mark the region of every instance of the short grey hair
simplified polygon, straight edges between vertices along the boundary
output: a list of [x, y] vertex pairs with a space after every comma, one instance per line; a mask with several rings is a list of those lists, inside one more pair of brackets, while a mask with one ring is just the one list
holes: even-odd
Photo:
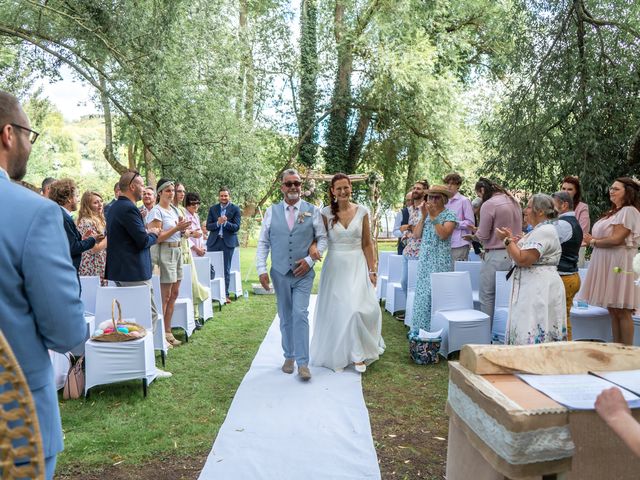
[[565, 191], [559, 191], [552, 194], [553, 199], [557, 200], [561, 203], [567, 203], [569, 207], [570, 210], [573, 210], [574, 206], [574, 204], [572, 196], [570, 195]]
[[299, 173], [296, 169], [290, 168], [288, 169], [286, 169], [282, 174], [280, 178], [281, 182], [283, 182], [285, 177], [289, 176], [293, 176], [293, 175], [297, 176], [301, 178], [301, 177]]
[[531, 209], [535, 212], [542, 212], [547, 219], [552, 219], [557, 217], [557, 213], [554, 207], [553, 199], [550, 195], [540, 193], [534, 194], [531, 198]]

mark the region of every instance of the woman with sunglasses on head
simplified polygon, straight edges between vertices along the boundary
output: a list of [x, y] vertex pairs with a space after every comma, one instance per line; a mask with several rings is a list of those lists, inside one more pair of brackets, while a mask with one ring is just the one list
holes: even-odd
[[431, 273], [453, 271], [453, 261], [451, 253], [451, 237], [458, 222], [456, 214], [444, 207], [453, 194], [446, 186], [435, 185], [426, 191], [426, 200], [421, 207], [422, 217], [413, 231], [414, 238], [422, 239], [419, 257], [413, 314], [410, 336], [417, 336], [420, 329], [429, 331], [431, 326]]
[[178, 209], [172, 204], [175, 194], [175, 183], [169, 179], [161, 178], [157, 185], [157, 204], [146, 216], [147, 226], [151, 228], [160, 228], [161, 232], [158, 237], [158, 254], [156, 260], [160, 270], [160, 279], [165, 332], [165, 338], [173, 347], [182, 343], [174, 337], [171, 331], [171, 321], [182, 277], [182, 251], [180, 246], [182, 235], [190, 225], [190, 221], [184, 219]]
[[193, 233], [189, 238], [189, 244], [191, 252], [193, 256], [201, 257], [205, 255], [206, 251], [206, 239], [202, 229], [198, 213], [199, 208], [201, 204], [201, 199], [198, 193], [192, 192], [187, 192], [185, 198], [185, 205], [186, 207], [185, 218], [192, 222], [189, 230]]
[[[561, 190], [566, 192], [572, 197], [574, 206], [574, 214], [583, 231], [583, 237], [590, 232], [591, 226], [589, 214], [589, 208], [587, 204], [582, 201], [582, 193], [580, 181], [577, 176], [566, 176], [562, 181]], [[581, 268], [585, 266], [585, 255], [587, 243], [583, 240], [579, 253], [578, 267]]]
[[621, 177], [615, 180], [609, 189], [611, 207], [593, 226], [592, 235], [586, 234], [583, 238], [593, 249], [587, 274], [578, 296], [579, 300], [585, 300], [590, 305], [608, 308], [612, 324], [613, 342], [629, 345], [633, 344], [634, 328], [632, 314], [640, 305], [640, 292], [634, 283], [635, 277], [633, 273], [633, 258], [637, 254], [640, 241], [640, 185], [633, 178]]
[[[103, 200], [101, 195], [96, 192], [90, 191], [85, 191], [81, 198], [77, 224], [78, 230], [84, 239], [88, 236], [94, 236], [106, 233], [106, 221], [103, 212]], [[79, 269], [79, 275], [84, 276], [99, 276], [101, 285], [107, 287], [108, 281], [104, 278], [105, 274], [106, 256], [107, 238], [105, 237], [91, 249], [82, 253], [81, 261]]]

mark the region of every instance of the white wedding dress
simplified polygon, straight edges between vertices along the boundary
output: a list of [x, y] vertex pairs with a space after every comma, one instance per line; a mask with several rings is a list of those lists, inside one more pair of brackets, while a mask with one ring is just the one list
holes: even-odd
[[381, 334], [381, 311], [376, 297], [375, 290], [369, 279], [368, 269], [362, 246], [362, 232], [363, 218], [369, 213], [365, 207], [358, 205], [356, 214], [346, 229], [338, 222], [332, 225], [330, 207], [325, 207], [321, 213], [327, 218], [328, 230], [328, 252], [323, 264], [315, 313], [314, 330], [310, 350], [310, 361], [312, 365], [325, 367], [335, 370], [340, 370], [349, 365], [358, 362], [373, 363], [384, 351], [385, 346]]

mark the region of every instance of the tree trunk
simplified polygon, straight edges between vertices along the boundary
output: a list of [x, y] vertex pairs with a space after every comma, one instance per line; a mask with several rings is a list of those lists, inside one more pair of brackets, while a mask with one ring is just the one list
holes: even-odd
[[127, 167], [118, 162], [113, 152], [113, 142], [112, 121], [110, 105], [106, 92], [107, 87], [105, 78], [101, 75], [99, 75], [100, 87], [100, 96], [103, 109], [105, 126], [105, 149], [103, 150], [103, 154], [108, 163], [112, 166], [117, 173], [121, 175], [127, 171]]
[[143, 157], [145, 166], [146, 178], [146, 184], [155, 188], [157, 180], [154, 172], [152, 166], [153, 155], [151, 151], [145, 146], [143, 148]]
[[345, 173], [350, 174], [356, 171], [360, 157], [364, 144], [366, 138], [366, 134], [370, 124], [372, 116], [372, 112], [367, 112], [361, 111], [357, 127], [355, 132], [351, 139], [348, 150], [346, 169]]
[[334, 15], [334, 34], [337, 46], [338, 58], [338, 65], [332, 98], [332, 105], [334, 109], [330, 116], [326, 139], [326, 170], [329, 174], [346, 171], [349, 140], [348, 122], [349, 122], [351, 98], [351, 77], [353, 66], [353, 58], [352, 45], [345, 29], [345, 0], [337, 0]]
[[299, 157], [300, 163], [309, 167], [313, 167], [315, 163], [317, 136], [317, 130], [314, 126], [317, 101], [317, 72], [318, 68], [317, 49], [317, 9], [316, 0], [301, 0], [301, 16], [300, 61], [301, 66], [300, 89], [300, 112], [298, 129], [300, 138], [310, 127], [313, 131], [302, 142]]
[[239, 35], [241, 50], [242, 48], [239, 68], [238, 81], [238, 93], [236, 101], [236, 114], [238, 118], [243, 118], [243, 108], [245, 104], [245, 82], [247, 73], [246, 68], [246, 58], [247, 28], [248, 6], [247, 0], [239, 0]]

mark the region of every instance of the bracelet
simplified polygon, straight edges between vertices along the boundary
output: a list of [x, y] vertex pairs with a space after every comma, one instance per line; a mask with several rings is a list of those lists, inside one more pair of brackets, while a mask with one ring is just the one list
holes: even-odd
[[509, 245], [512, 241], [510, 237], [506, 237], [503, 241], [503, 243], [505, 246], [505, 247]]
[[367, 273], [375, 275], [377, 276], [377, 272], [373, 271], [370, 271]]
[[592, 238], [589, 244], [591, 247], [595, 247], [596, 245], [596, 239]]

